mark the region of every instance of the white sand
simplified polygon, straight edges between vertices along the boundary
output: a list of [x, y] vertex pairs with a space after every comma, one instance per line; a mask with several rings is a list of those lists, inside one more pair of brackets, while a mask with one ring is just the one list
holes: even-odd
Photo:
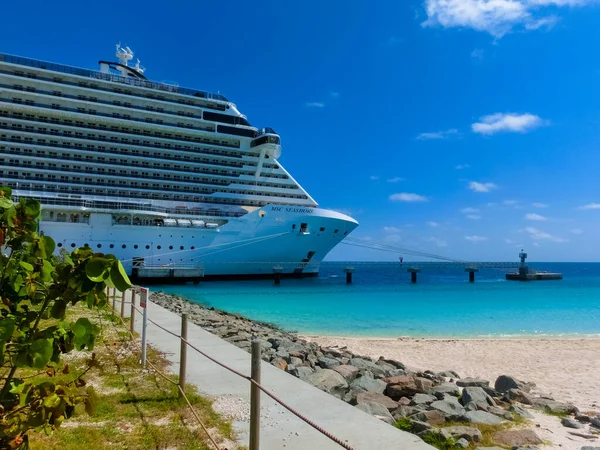
[[498, 376], [504, 374], [513, 376], [524, 381], [533, 381], [538, 385], [537, 391], [553, 396], [556, 400], [572, 402], [581, 410], [600, 410], [600, 339], [450, 339], [424, 339], [404, 338], [394, 339], [303, 336], [306, 340], [318, 342], [321, 346], [347, 346], [349, 350], [357, 354], [377, 358], [381, 356], [397, 360], [414, 369], [439, 371], [446, 370], [454, 370], [462, 377], [477, 377], [490, 380], [492, 386]]
[[[476, 377], [490, 380], [492, 386], [498, 376], [504, 374], [513, 376], [524, 381], [534, 381], [537, 385], [536, 392], [550, 395], [559, 401], [572, 402], [582, 411], [600, 411], [600, 339], [545, 339], [540, 338], [524, 339], [425, 339], [403, 338], [393, 339], [302, 336], [306, 340], [315, 342], [325, 347], [346, 347], [355, 354], [377, 358], [382, 356], [400, 361], [412, 369], [440, 371], [453, 369], [462, 377]], [[584, 445], [599, 445], [599, 440], [587, 441], [582, 437], [573, 436], [570, 432], [584, 430], [572, 430], [562, 426], [558, 418], [535, 412], [536, 433], [543, 439], [551, 442], [550, 448], [560, 448], [564, 450], [578, 450]]]

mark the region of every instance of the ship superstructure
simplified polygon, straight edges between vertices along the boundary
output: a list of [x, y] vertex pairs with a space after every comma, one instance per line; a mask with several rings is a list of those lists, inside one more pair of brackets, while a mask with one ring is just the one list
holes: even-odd
[[149, 81], [139, 61], [133, 66], [128, 65], [134, 54], [128, 47], [117, 46], [117, 62], [100, 61], [100, 71], [94, 71], [8, 55], [0, 53], [0, 184], [10, 185], [16, 197], [36, 197], [44, 206], [39, 228], [56, 239], [59, 247], [70, 249], [82, 246], [117, 255], [130, 273], [136, 267], [201, 267], [205, 276], [244, 276], [271, 274], [274, 267], [286, 274], [316, 275], [321, 259], [357, 225], [356, 221], [340, 213], [317, 208], [317, 204], [277, 161], [281, 153], [280, 137], [272, 128], [254, 128], [235, 105], [222, 95]]

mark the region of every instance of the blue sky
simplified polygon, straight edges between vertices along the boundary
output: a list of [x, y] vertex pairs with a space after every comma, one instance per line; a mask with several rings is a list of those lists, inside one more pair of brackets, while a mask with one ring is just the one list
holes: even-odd
[[[321, 205], [351, 214], [362, 224], [352, 237], [369, 242], [384, 243], [468, 260], [515, 260], [520, 246], [525, 246], [533, 260], [599, 261], [600, 183], [598, 176], [600, 165], [600, 2], [588, 0], [399, 0], [395, 1], [215, 2], [94, 2], [14, 2], [3, 5], [4, 19], [0, 32], [3, 52], [96, 69], [98, 60], [113, 58], [116, 42], [130, 46], [145, 65], [149, 79], [220, 92], [232, 100], [255, 126], [272, 126], [282, 136], [282, 163]], [[396, 259], [397, 255], [339, 245], [329, 259]]]

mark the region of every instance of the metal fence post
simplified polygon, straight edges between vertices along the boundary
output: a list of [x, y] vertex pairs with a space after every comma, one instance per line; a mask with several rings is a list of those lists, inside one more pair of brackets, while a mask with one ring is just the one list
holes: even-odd
[[136, 293], [133, 289], [131, 301], [130, 322], [130, 331], [132, 335], [132, 339], [133, 339], [133, 335], [135, 331], [135, 303]]
[[182, 397], [186, 382], [186, 375], [187, 353], [187, 322], [188, 318], [187, 313], [183, 313], [181, 317], [182, 318], [181, 327], [181, 335], [180, 360], [179, 385], [181, 389], [179, 392], [179, 397]]
[[[121, 319], [125, 318], [124, 317], [125, 307], [125, 299], [127, 290], [122, 293], [121, 306]], [[130, 291], [132, 291], [131, 289]]]
[[114, 289], [113, 292], [112, 306], [113, 314], [115, 313], [116, 305], [116, 289]]
[[[255, 383], [251, 383], [250, 408], [250, 433], [249, 450], [259, 450], [260, 432], [260, 389]], [[261, 377], [261, 341], [255, 338], [252, 342], [251, 347], [251, 379], [260, 385]]]
[[144, 368], [146, 366], [147, 346], [147, 339], [146, 335], [147, 323], [147, 302], [151, 292], [146, 288], [141, 288], [140, 293], [140, 305], [143, 309], [142, 337], [142, 348], [141, 363]]

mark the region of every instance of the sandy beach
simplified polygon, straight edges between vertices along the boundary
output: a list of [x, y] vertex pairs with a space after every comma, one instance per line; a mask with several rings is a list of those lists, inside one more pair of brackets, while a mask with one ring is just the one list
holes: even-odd
[[600, 376], [600, 339], [562, 339], [558, 338], [506, 339], [428, 339], [400, 338], [396, 339], [312, 336], [303, 336], [306, 340], [316, 342], [323, 346], [347, 346], [349, 350], [358, 354], [377, 358], [381, 356], [401, 361], [409, 367], [415, 369], [440, 371], [445, 370], [454, 370], [462, 377], [478, 377], [490, 380], [492, 385], [497, 376], [505, 374], [536, 383], [538, 392], [551, 395], [557, 400], [572, 402], [583, 411], [590, 410], [600, 411], [600, 391], [597, 383]]

